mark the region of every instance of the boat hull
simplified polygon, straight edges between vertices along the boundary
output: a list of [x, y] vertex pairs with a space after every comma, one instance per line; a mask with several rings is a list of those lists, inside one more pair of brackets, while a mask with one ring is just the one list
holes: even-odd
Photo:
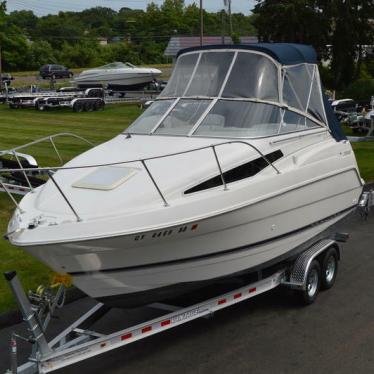
[[131, 90], [140, 89], [144, 87], [156, 79], [156, 74], [129, 74], [115, 75], [111, 74], [109, 75], [103, 75], [84, 77], [81, 78], [77, 77], [74, 82], [81, 88], [105, 86], [109, 89], [116, 89]]
[[[93, 298], [100, 299], [113, 306], [135, 306], [165, 299], [223, 278], [229, 278], [234, 274], [251, 271], [256, 268], [290, 255], [304, 244], [324, 232], [355, 208], [363, 187], [347, 172], [335, 177], [335, 184], [328, 178], [320, 181], [222, 215], [176, 227], [169, 227], [159, 231], [87, 241], [29, 247], [24, 248], [57, 271], [71, 274], [75, 285]], [[331, 185], [334, 186], [335, 193], [331, 194]]]
[[[101, 297], [96, 297], [97, 300], [111, 307], [131, 308], [158, 302], [185, 302], [192, 299], [195, 303], [206, 296], [210, 297], [214, 294], [219, 294], [242, 286], [250, 281], [258, 281], [259, 271], [278, 269], [286, 267], [288, 262], [310, 246], [323, 238], [333, 237], [340, 221], [346, 217], [353, 210], [349, 210], [337, 215], [315, 227], [304, 230], [280, 240], [276, 238], [270, 242], [238, 249], [231, 250], [229, 255], [211, 256], [211, 258], [197, 261], [187, 261], [183, 263], [164, 265], [139, 269], [120, 274], [113, 272], [93, 276], [98, 278], [100, 285], [107, 275], [112, 283], [114, 279], [120, 282], [135, 283], [139, 285], [142, 281], [145, 288], [150, 279], [153, 284], [163, 284], [163, 279], [167, 276], [169, 280], [174, 279], [174, 283], [154, 288], [150, 288], [139, 291]], [[79, 288], [87, 288], [85, 282], [92, 282], [93, 278], [89, 279], [84, 275], [75, 281]], [[203, 274], [218, 275], [207, 280]], [[192, 292], [199, 290], [197, 296]], [[274, 258], [275, 253], [280, 254]], [[264, 253], [260, 257], [258, 253]]]

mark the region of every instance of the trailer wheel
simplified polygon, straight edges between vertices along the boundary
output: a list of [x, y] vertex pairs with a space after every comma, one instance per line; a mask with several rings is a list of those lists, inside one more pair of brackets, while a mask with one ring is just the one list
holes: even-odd
[[323, 257], [323, 259], [321, 263], [322, 267], [321, 288], [326, 290], [331, 288], [334, 284], [336, 279], [338, 268], [338, 255], [337, 251], [335, 247], [330, 247], [326, 252]]
[[37, 103], [36, 105], [36, 109], [39, 111], [44, 111], [48, 108], [42, 103]]
[[102, 111], [104, 108], [104, 102], [101, 100], [96, 100], [94, 104], [94, 109], [97, 111]]
[[76, 101], [73, 106], [73, 111], [79, 113], [83, 111], [84, 107], [83, 108], [83, 103], [79, 101]]
[[10, 103], [9, 106], [10, 109], [18, 109], [19, 107], [19, 105], [14, 103]]
[[321, 281], [321, 266], [317, 260], [313, 260], [309, 268], [306, 278], [306, 286], [304, 290], [299, 291], [302, 303], [305, 305], [309, 305], [313, 303], [316, 299], [320, 289]]
[[92, 112], [94, 109], [94, 103], [91, 101], [87, 101], [84, 105], [85, 111], [90, 112]]

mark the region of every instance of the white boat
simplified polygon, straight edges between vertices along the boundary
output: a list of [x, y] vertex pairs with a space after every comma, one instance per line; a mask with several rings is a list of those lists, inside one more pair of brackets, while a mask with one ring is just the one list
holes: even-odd
[[138, 67], [128, 62], [124, 63], [120, 62], [114, 62], [103, 66], [87, 70], [84, 71], [74, 78], [74, 82], [80, 87], [85, 87], [102, 86], [114, 89], [118, 89], [129, 90], [142, 88], [153, 81], [163, 73], [160, 70], [155, 68], [146, 68]]
[[324, 235], [336, 223], [356, 208], [363, 185], [351, 146], [342, 133], [329, 105], [322, 92], [315, 51], [309, 46], [286, 44], [259, 44], [248, 46], [213, 46], [184, 50], [179, 56], [172, 76], [166, 88], [154, 103], [123, 133], [72, 160], [53, 174], [53, 179], [24, 197], [9, 224], [9, 239], [15, 245], [32, 254], [57, 272], [71, 274], [75, 285], [90, 296], [111, 305], [134, 306], [162, 300], [199, 288], [270, 266], [301, 251], [309, 243]]

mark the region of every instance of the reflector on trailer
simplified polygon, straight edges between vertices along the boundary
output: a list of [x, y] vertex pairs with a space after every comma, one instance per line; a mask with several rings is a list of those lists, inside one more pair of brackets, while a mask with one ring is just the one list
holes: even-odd
[[152, 326], [147, 326], [142, 329], [142, 333], [144, 333], [148, 332], [152, 330]]

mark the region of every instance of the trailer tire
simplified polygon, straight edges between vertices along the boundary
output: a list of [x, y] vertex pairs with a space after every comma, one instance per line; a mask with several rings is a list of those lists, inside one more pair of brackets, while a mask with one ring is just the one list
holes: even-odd
[[76, 101], [73, 106], [73, 111], [79, 113], [83, 111], [84, 110], [83, 103], [79, 101]]
[[306, 282], [305, 289], [299, 291], [300, 300], [303, 305], [309, 305], [313, 303], [316, 299], [318, 295], [320, 289], [321, 283], [321, 266], [317, 260], [313, 260], [311, 263], [306, 276]]
[[19, 105], [14, 103], [10, 103], [9, 106], [10, 109], [19, 109]]
[[86, 101], [84, 105], [85, 111], [90, 112], [92, 112], [94, 109], [94, 103], [91, 101]]
[[36, 109], [39, 111], [44, 111], [48, 108], [44, 105], [46, 104], [39, 103], [36, 103]]
[[94, 110], [97, 111], [102, 111], [104, 108], [104, 102], [101, 100], [96, 100], [94, 104]]
[[328, 249], [326, 251], [321, 262], [322, 271], [321, 282], [321, 288], [325, 290], [330, 289], [334, 284], [336, 279], [338, 268], [338, 254], [336, 248], [332, 246]]

